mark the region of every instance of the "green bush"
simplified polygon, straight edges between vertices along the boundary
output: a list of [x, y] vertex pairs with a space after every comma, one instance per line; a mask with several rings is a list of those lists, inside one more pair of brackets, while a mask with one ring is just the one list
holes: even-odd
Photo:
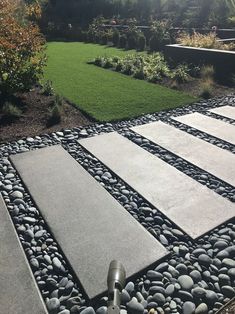
[[112, 68], [113, 67], [113, 63], [112, 58], [108, 58], [104, 61], [103, 66], [105, 68]]
[[54, 105], [51, 111], [50, 117], [49, 120], [49, 125], [52, 125], [60, 123], [62, 118], [61, 109], [58, 105]]
[[133, 76], [133, 77], [137, 79], [144, 80], [145, 79], [144, 68], [142, 67], [140, 68], [135, 70]]
[[200, 96], [205, 99], [208, 99], [212, 97], [213, 86], [213, 82], [210, 80], [205, 80], [207, 81], [202, 81], [201, 83], [201, 87]]
[[49, 118], [47, 124], [47, 126], [51, 126], [60, 123], [62, 119], [63, 109], [63, 98], [59, 95], [57, 94], [55, 97], [53, 105], [51, 111], [50, 109]]
[[176, 68], [173, 72], [173, 80], [174, 78], [177, 82], [178, 83], [183, 83], [188, 81], [189, 77], [189, 69], [187, 65], [185, 64], [181, 64], [176, 67]]
[[233, 43], [225, 44], [222, 42], [218, 41], [219, 39], [216, 35], [215, 33], [203, 34], [201, 34], [196, 32], [191, 35], [187, 34], [188, 33], [183, 33], [178, 37], [177, 42], [182, 45], [187, 46], [193, 47], [210, 49], [227, 50], [234, 50], [235, 48], [235, 44]]
[[124, 48], [124, 50], [127, 46], [127, 36], [124, 34], [120, 36], [119, 45], [120, 48]]
[[118, 47], [119, 45], [120, 37], [120, 33], [116, 28], [113, 33], [113, 38], [112, 39], [114, 46]]
[[39, 28], [30, 21], [30, 15], [24, 1], [8, 1], [0, 1], [0, 72], [0, 90], [2, 99], [8, 99], [9, 96], [17, 92], [28, 90], [36, 83], [37, 83], [42, 76], [46, 60], [44, 52], [45, 47], [45, 43], [44, 39], [40, 33]]
[[97, 57], [96, 59], [95, 57], [94, 64], [98, 66], [102, 66], [103, 64], [103, 60], [102, 59], [104, 58], [100, 57]]
[[52, 81], [48, 80], [43, 84], [42, 89], [42, 93], [47, 96], [53, 95], [54, 94], [54, 90], [52, 86]]
[[12, 119], [19, 118], [22, 114], [22, 112], [19, 107], [18, 107], [14, 104], [10, 102], [5, 102], [2, 108], [2, 112], [4, 116], [11, 120]]
[[137, 46], [138, 50], [142, 51], [145, 50], [146, 46], [146, 38], [144, 34], [142, 33], [141, 33], [138, 38], [138, 42]]
[[164, 58], [163, 54], [159, 53], [147, 54], [128, 54], [123, 57], [99, 57], [94, 60], [93, 63], [104, 68], [111, 68], [116, 71], [127, 75], [131, 75], [137, 79], [146, 80], [150, 82], [161, 82], [165, 78], [167, 78], [174, 82], [175, 86], [181, 83], [188, 81], [190, 77], [189, 73], [190, 69], [186, 64], [179, 64], [176, 68], [170, 67]]
[[128, 36], [127, 39], [127, 45], [128, 49], [136, 49], [137, 47], [138, 38], [134, 35], [132, 34]]
[[169, 44], [170, 42], [170, 35], [168, 29], [169, 29], [169, 25], [167, 23], [163, 22], [153, 22], [150, 28], [151, 34], [151, 35], [149, 43], [150, 49], [152, 51], [159, 51], [163, 49], [164, 45]]
[[128, 27], [126, 34], [127, 34], [127, 43], [128, 49], [137, 49], [138, 41], [139, 35], [140, 37], [141, 32], [137, 27], [135, 24], [136, 23], [131, 22]]
[[158, 37], [157, 34], [153, 34], [150, 38], [149, 44], [150, 50], [151, 51], [159, 51], [160, 49], [160, 42]]
[[209, 79], [213, 80], [214, 78], [215, 73], [215, 69], [214, 69], [213, 65], [206, 65], [202, 67], [201, 70], [200, 75], [201, 73], [201, 78], [205, 80]]

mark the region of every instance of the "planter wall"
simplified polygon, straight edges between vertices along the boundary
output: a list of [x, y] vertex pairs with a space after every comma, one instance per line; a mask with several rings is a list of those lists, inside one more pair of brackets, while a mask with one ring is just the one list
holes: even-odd
[[196, 65], [206, 64], [213, 65], [216, 71], [217, 77], [222, 79], [222, 80], [226, 79], [234, 73], [235, 75], [235, 51], [227, 51], [211, 49], [199, 48], [190, 47], [186, 46], [183, 46], [176, 44], [170, 45], [165, 46], [165, 54], [167, 58], [172, 60], [176, 62], [187, 62]]

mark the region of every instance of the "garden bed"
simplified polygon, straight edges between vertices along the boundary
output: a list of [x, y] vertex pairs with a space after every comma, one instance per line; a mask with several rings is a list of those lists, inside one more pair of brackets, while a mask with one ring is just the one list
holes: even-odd
[[50, 109], [53, 103], [53, 96], [47, 96], [43, 95], [41, 89], [38, 87], [29, 92], [16, 95], [18, 96], [18, 100], [22, 109], [22, 114], [20, 117], [13, 120], [6, 119], [2, 112], [0, 106], [0, 143], [12, 140], [16, 140], [23, 137], [34, 136], [41, 134], [49, 133], [72, 127], [86, 125], [90, 123], [90, 120], [86, 117], [76, 108], [71, 105], [67, 102], [64, 102], [63, 107], [62, 119], [61, 122], [51, 126], [47, 126], [49, 117]]
[[217, 77], [223, 80], [228, 78], [230, 76], [235, 73], [235, 51], [230, 51], [213, 49], [199, 48], [184, 46], [177, 44], [167, 45], [165, 48], [165, 54], [168, 59], [171, 59], [176, 62], [187, 62], [195, 65], [204, 64], [209, 64], [214, 66], [216, 70]]

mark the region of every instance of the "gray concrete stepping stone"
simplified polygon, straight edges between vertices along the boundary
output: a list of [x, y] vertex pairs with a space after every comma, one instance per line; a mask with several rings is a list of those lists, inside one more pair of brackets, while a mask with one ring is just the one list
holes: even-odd
[[235, 126], [217, 119], [212, 118], [199, 113], [193, 113], [185, 115], [176, 117], [171, 117], [172, 119], [185, 124], [189, 126], [211, 135], [235, 145]]
[[226, 105], [227, 106], [224, 106], [208, 110], [211, 112], [228, 118], [231, 119], [235, 120], [235, 107], [230, 106]]
[[235, 186], [235, 158], [234, 154], [222, 149], [174, 127], [160, 121], [131, 128], [134, 131], [144, 137], [168, 150], [181, 157], [193, 164], [212, 174], [234, 186]]
[[49, 226], [56, 239], [81, 283], [87, 295], [91, 299], [107, 291], [106, 279], [110, 261], [114, 259], [120, 260], [126, 268], [128, 278], [168, 255], [168, 251], [121, 206], [87, 171], [60, 146], [54, 146], [12, 156], [11, 160], [25, 184]]
[[115, 132], [98, 136], [78, 141], [83, 146], [100, 160], [141, 195], [156, 207], [193, 238], [197, 238], [222, 223], [234, 217], [235, 209], [235, 205], [231, 202], [212, 191], [176, 169], [160, 159]]
[[21, 245], [7, 209], [0, 194], [0, 270], [0, 313], [11, 314], [46, 314], [47, 312], [36, 283]]

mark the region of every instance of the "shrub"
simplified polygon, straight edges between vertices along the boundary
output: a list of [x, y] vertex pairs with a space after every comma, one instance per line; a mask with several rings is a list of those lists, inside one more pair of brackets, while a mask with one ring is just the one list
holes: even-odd
[[119, 45], [120, 37], [120, 33], [116, 28], [113, 33], [113, 38], [112, 39], [114, 46], [118, 47]]
[[103, 67], [106, 68], [112, 68], [113, 66], [112, 58], [109, 58], [105, 59], [105, 60], [103, 64]]
[[137, 40], [138, 40], [136, 36], [134, 34], [130, 34], [127, 38], [127, 43], [128, 49], [136, 49], [137, 47]]
[[152, 51], [157, 51], [161, 50], [164, 46], [165, 44], [169, 44], [170, 42], [170, 35], [168, 31], [168, 30], [170, 26], [165, 22], [153, 22], [150, 28], [151, 35], [149, 43], [150, 49]]
[[43, 68], [45, 64], [44, 45], [45, 42], [39, 31], [38, 27], [29, 20], [32, 13], [32, 6], [31, 10], [27, 10], [27, 6], [20, 2], [13, 0], [0, 0], [0, 18], [1, 22], [0, 33], [0, 90], [2, 94], [2, 98], [6, 98], [10, 95], [16, 92], [26, 90], [32, 87], [39, 79], [43, 73]]
[[22, 115], [22, 111], [15, 105], [14, 104], [7, 101], [6, 101], [3, 106], [2, 108], [2, 112], [4, 116], [8, 119], [12, 120], [16, 118], [18, 118]]
[[155, 53], [153, 54], [128, 54], [123, 57], [99, 57], [94, 60], [93, 63], [102, 67], [115, 69], [115, 71], [120, 72], [127, 75], [131, 75], [135, 78], [143, 80], [144, 79], [151, 82], [157, 82], [161, 81], [165, 78], [173, 79], [178, 84], [187, 81], [189, 78], [189, 69], [187, 65], [183, 64], [178, 66], [174, 69], [170, 68], [166, 61], [161, 53]]
[[151, 51], [159, 51], [160, 49], [160, 42], [158, 37], [157, 34], [153, 34], [150, 38], [149, 44], [150, 50]]
[[63, 103], [63, 99], [60, 95], [56, 94], [55, 97], [54, 101], [54, 105], [57, 106], [62, 107]]
[[50, 116], [48, 122], [48, 124], [49, 126], [60, 123], [61, 122], [61, 118], [62, 114], [61, 113], [61, 109], [58, 105], [54, 105], [51, 111]]
[[102, 66], [103, 64], [103, 62], [102, 57], [97, 57], [96, 59], [95, 57], [94, 64], [98, 66]]
[[213, 65], [206, 65], [202, 67], [200, 72], [201, 76], [202, 79], [205, 80], [209, 79], [213, 80], [215, 73], [215, 71]]
[[133, 77], [137, 79], [144, 80], [145, 79], [144, 68], [142, 67], [139, 69], [135, 70], [135, 73], [134, 71]]
[[124, 48], [125, 49], [127, 45], [127, 38], [125, 34], [124, 34], [120, 36], [119, 44], [120, 48]]
[[121, 61], [117, 63], [115, 69], [117, 72], [121, 72], [123, 68], [123, 65]]
[[146, 46], [146, 38], [144, 34], [142, 33], [141, 33], [138, 38], [138, 42], [137, 46], [138, 50], [142, 51], [145, 50]]
[[52, 81], [48, 80], [43, 84], [42, 89], [42, 93], [47, 96], [50, 96], [54, 94], [54, 90], [52, 86]]
[[176, 67], [176, 68], [173, 72], [173, 77], [177, 82], [178, 83], [183, 83], [188, 81], [189, 77], [189, 69], [187, 65], [185, 64], [181, 64]]
[[201, 82], [201, 87], [200, 96], [206, 99], [209, 99], [212, 95], [213, 85], [213, 81], [212, 81], [208, 79], [206, 80]]
[[222, 44], [224, 43], [220, 42], [215, 33], [203, 34], [202, 34], [195, 32], [194, 34], [190, 36], [190, 35], [186, 33], [182, 33], [177, 39], [177, 42], [182, 45], [187, 46], [201, 48], [213, 49], [228, 50], [234, 50], [235, 46], [234, 43], [226, 44]]
[[130, 23], [130, 25], [129, 25], [126, 33], [127, 35], [127, 43], [128, 49], [137, 49], [138, 41], [138, 39], [140, 35], [142, 32], [138, 29], [134, 23]]
[[105, 32], [101, 34], [100, 37], [99, 41], [101, 44], [106, 45], [108, 40], [107, 35]]
[[63, 101], [63, 100], [61, 96], [57, 94], [55, 97], [53, 105], [51, 110], [50, 111], [49, 118], [47, 124], [47, 126], [52, 126], [52, 125], [60, 123], [62, 119], [63, 107], [62, 109]]

